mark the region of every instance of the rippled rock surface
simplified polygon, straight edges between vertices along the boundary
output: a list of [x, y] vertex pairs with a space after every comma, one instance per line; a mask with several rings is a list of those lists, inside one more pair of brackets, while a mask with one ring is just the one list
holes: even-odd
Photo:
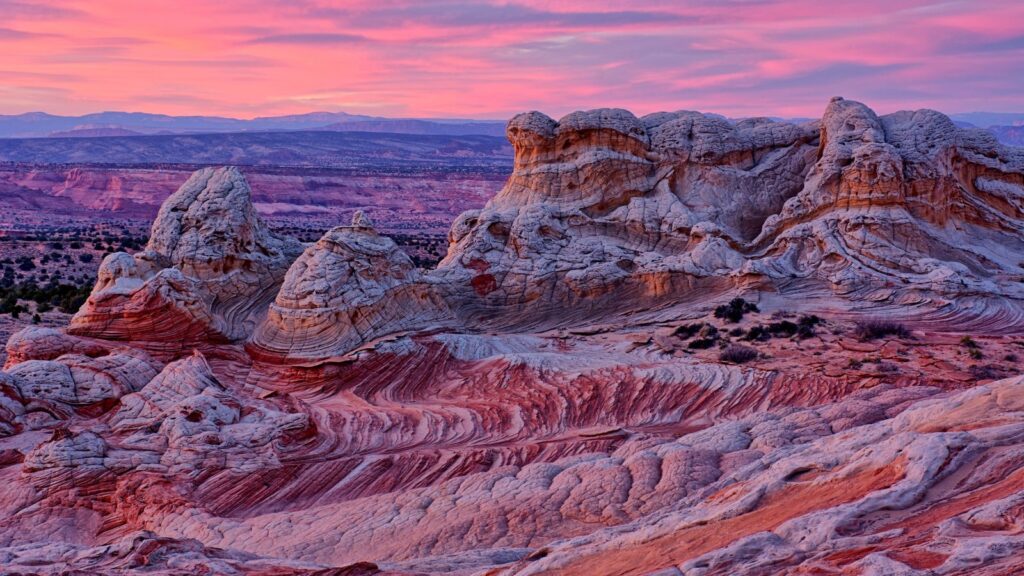
[[451, 227], [449, 255], [435, 270], [421, 270], [362, 214], [308, 246], [272, 234], [256, 215], [245, 179], [232, 168], [199, 170], [162, 208], [145, 251], [106, 257], [93, 293], [66, 331], [30, 327], [10, 338], [0, 382], [0, 571], [5, 573], [306, 574], [813, 574], [1002, 575], [1024, 571], [1021, 464], [1024, 460], [1024, 388], [1017, 357], [1024, 354], [1021, 269], [1024, 155], [928, 110], [879, 116], [860, 103], [836, 98], [820, 121], [797, 126], [758, 118], [736, 122], [687, 110], [636, 117], [624, 110], [579, 111], [557, 121], [535, 112], [516, 116], [507, 127], [517, 158], [507, 186], [483, 208], [463, 214]]

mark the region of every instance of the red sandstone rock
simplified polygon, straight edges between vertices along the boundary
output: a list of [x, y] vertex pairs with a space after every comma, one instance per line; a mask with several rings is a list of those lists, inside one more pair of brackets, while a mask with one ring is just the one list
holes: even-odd
[[[67, 332], [33, 328], [11, 337], [0, 387], [0, 566], [6, 572], [336, 574], [1009, 574], [1024, 570], [1019, 466], [1024, 456], [1024, 384], [1014, 358], [1023, 347], [1018, 265], [1024, 166], [1019, 155], [928, 111], [879, 117], [858, 103], [834, 99], [821, 123], [798, 126], [756, 119], [735, 123], [687, 111], [636, 118], [621, 109], [574, 113], [558, 122], [533, 112], [509, 123], [517, 171], [486, 208], [465, 214], [451, 227], [449, 256], [436, 270], [420, 271], [361, 214], [300, 253], [297, 242], [271, 236], [255, 216], [244, 180], [233, 170], [201, 170], [163, 207], [146, 253], [107, 257], [94, 292]], [[854, 333], [853, 321], [899, 317], [908, 327], [870, 341]], [[759, 306], [739, 319], [713, 317], [709, 312], [739, 292]], [[737, 342], [758, 352], [745, 363], [722, 361], [720, 350]]]

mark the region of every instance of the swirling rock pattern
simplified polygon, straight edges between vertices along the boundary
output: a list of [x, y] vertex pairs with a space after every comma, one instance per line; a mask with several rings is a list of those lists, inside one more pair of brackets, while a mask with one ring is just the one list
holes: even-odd
[[[637, 118], [623, 109], [577, 112], [557, 121], [535, 112], [516, 116], [507, 127], [517, 158], [507, 186], [482, 209], [465, 213], [451, 226], [449, 256], [434, 270], [420, 270], [361, 213], [308, 247], [270, 233], [253, 211], [247, 184], [234, 169], [201, 169], [162, 208], [146, 252], [105, 258], [94, 293], [66, 331], [30, 328], [11, 337], [0, 381], [0, 571], [13, 573], [298, 574], [751, 574], [1012, 574], [1024, 569], [1020, 462], [1024, 461], [1024, 386], [1016, 359], [1023, 345], [1020, 264], [1024, 158], [930, 110], [878, 116], [862, 104], [836, 98], [821, 121], [798, 126], [758, 118], [737, 122], [685, 110]], [[737, 319], [713, 310], [738, 294], [749, 301]], [[746, 362], [724, 353], [737, 345]]]

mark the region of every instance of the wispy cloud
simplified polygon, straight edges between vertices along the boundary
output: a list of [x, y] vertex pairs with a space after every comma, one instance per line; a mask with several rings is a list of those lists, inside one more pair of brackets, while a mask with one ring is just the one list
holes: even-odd
[[732, 115], [817, 115], [832, 95], [863, 99], [881, 111], [924, 106], [950, 111], [1024, 109], [1024, 3], [1014, 0], [688, 0], [680, 3], [663, 0], [434, 0], [238, 0], [135, 3], [118, 0], [0, 0], [0, 40], [9, 87], [0, 92], [0, 113], [40, 109], [67, 114], [119, 107], [170, 113], [251, 114], [301, 113], [315, 109], [371, 111], [378, 114], [498, 118], [526, 109], [542, 109], [555, 116], [581, 107], [618, 106], [644, 113], [662, 109], [700, 109]]
[[78, 9], [69, 7], [60, 2], [43, 0], [39, 1], [0, 0], [0, 13], [9, 19], [13, 18], [24, 19], [57, 19], [79, 17], [85, 13]]
[[35, 39], [42, 37], [54, 36], [50, 34], [46, 34], [30, 32], [8, 28], [0, 27], [0, 41], [10, 41], [12, 40], [17, 41]]
[[313, 45], [347, 44], [367, 42], [368, 38], [357, 34], [335, 33], [297, 33], [293, 34], [279, 34], [259, 36], [246, 41], [251, 44], [280, 44]]

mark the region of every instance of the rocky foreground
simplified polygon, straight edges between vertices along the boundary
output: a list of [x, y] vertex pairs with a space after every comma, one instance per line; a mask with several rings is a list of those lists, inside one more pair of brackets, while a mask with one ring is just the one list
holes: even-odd
[[1016, 352], [1024, 353], [1024, 153], [929, 110], [878, 116], [861, 104], [836, 97], [820, 122], [796, 125], [757, 119], [734, 123], [693, 112], [660, 113], [638, 118], [623, 110], [578, 111], [557, 122], [537, 112], [516, 116], [507, 127], [516, 154], [514, 175], [484, 209], [465, 213], [452, 225], [448, 255], [434, 270], [421, 270], [362, 213], [309, 246], [272, 233], [255, 213], [248, 184], [234, 168], [200, 170], [163, 204], [144, 252], [106, 257], [93, 293], [65, 330], [32, 327], [11, 337], [0, 382], [0, 564], [10, 573], [311, 574], [1009, 574], [1024, 570], [1024, 382], [1018, 375]]

